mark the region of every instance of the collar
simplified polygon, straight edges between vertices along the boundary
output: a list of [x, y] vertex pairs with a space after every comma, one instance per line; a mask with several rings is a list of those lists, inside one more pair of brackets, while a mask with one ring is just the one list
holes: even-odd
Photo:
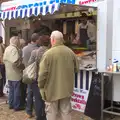
[[82, 28], [87, 28], [89, 24], [88, 20], [86, 24], [87, 25], [85, 25], [81, 23], [80, 26]]
[[16, 46], [18, 45], [12, 44], [9, 45], [12, 46], [16, 48], [18, 50], [20, 49]]
[[27, 45], [32, 46], [36, 46], [38, 45], [34, 43], [30, 43]]
[[65, 44], [62, 43], [57, 43], [51, 47], [55, 47], [63, 45]]
[[46, 46], [40, 46], [40, 48], [47, 49], [49, 48]]

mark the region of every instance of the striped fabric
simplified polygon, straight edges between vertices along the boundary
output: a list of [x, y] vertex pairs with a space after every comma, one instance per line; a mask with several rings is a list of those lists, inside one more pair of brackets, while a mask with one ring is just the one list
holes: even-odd
[[93, 72], [91, 71], [86, 71], [80, 70], [80, 72], [79, 73], [75, 75], [75, 88], [81, 88], [79, 89], [89, 90], [91, 85], [91, 83]]
[[33, 16], [32, 15], [38, 16], [39, 14], [46, 15], [48, 13], [52, 14], [56, 11], [60, 9], [59, 8], [60, 4], [56, 4], [58, 3], [46, 6], [39, 7], [35, 7], [28, 9], [24, 9], [9, 11], [1, 12], [0, 15], [0, 17], [2, 20], [9, 19], [9, 20], [13, 18], [15, 19], [19, 17], [21, 18]]

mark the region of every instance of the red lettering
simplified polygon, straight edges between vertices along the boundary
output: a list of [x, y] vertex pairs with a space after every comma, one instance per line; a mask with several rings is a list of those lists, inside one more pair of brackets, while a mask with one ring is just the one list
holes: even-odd
[[82, 96], [82, 99], [84, 99], [84, 96]]
[[72, 95], [73, 97], [82, 98], [82, 96], [74, 93]]
[[82, 104], [86, 104], [86, 101], [84, 100], [80, 100], [76, 98], [74, 98], [76, 99], [72, 98], [72, 101], [78, 103]]
[[12, 8], [8, 8], [2, 11], [7, 11], [14, 10], [17, 8], [15, 7], [10, 7]]
[[80, 6], [81, 5], [86, 4], [93, 2], [96, 2], [98, 0], [87, 0], [83, 1], [79, 1]]
[[86, 2], [83, 2], [83, 4], [87, 4], [91, 2], [88, 1], [84, 1]]

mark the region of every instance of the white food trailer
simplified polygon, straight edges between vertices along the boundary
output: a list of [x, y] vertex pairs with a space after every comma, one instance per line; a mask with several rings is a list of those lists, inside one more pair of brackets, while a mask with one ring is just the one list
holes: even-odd
[[[0, 36], [1, 34], [4, 38], [4, 40], [6, 40], [5, 33], [5, 31], [2, 25], [5, 25], [5, 20], [7, 19], [9, 20], [13, 18], [16, 19], [18, 16], [22, 18], [26, 17], [30, 17], [33, 14], [35, 14], [35, 10], [37, 11], [36, 15], [38, 15], [40, 13], [44, 15], [46, 14], [46, 6], [48, 6], [49, 10], [48, 10], [51, 14], [57, 10], [60, 3], [70, 4], [74, 4], [82, 6], [83, 5], [88, 6], [97, 7], [97, 72], [102, 72], [106, 71], [106, 66], [112, 64], [112, 59], [118, 59], [116, 60], [120, 61], [120, 42], [119, 38], [120, 32], [119, 34], [120, 23], [119, 21], [120, 17], [120, 13], [119, 15], [120, 9], [120, 1], [118, 0], [36, 0], [29, 0], [29, 3], [28, 1], [18, 0], [13, 0], [15, 1], [6, 2], [1, 5], [1, 10], [3, 10], [0, 14], [0, 18], [3, 20], [1, 25], [0, 23]], [[120, 86], [119, 75], [115, 75], [114, 77], [113, 90], [114, 92], [113, 97], [114, 101], [120, 101], [120, 94], [119, 96]], [[44, 6], [42, 12], [38, 11], [42, 5], [43, 6]], [[19, 26], [25, 22], [23, 21], [22, 20], [20, 24], [16, 24]], [[52, 6], [53, 4], [54, 8], [52, 10]], [[34, 7], [38, 8], [39, 9], [34, 9], [36, 8]], [[31, 11], [32, 13], [29, 12]]]

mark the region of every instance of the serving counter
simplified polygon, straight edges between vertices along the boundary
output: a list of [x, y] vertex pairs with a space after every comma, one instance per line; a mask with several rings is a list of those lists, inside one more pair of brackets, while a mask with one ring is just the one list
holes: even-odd
[[[95, 51], [87, 51], [83, 53], [81, 53], [78, 55], [77, 56], [80, 64], [79, 71], [79, 72], [75, 74], [75, 79], [74, 90], [73, 92], [71, 101], [72, 105], [72, 109], [77, 111], [82, 112], [88, 116], [94, 119], [99, 118], [100, 118], [101, 113], [100, 113], [101, 93], [101, 74], [97, 72], [96, 65], [96, 58]], [[94, 103], [91, 101], [92, 99], [94, 102]], [[95, 106], [93, 105], [96, 104]], [[97, 110], [96, 108], [97, 105]], [[94, 112], [91, 112], [92, 111]]]

